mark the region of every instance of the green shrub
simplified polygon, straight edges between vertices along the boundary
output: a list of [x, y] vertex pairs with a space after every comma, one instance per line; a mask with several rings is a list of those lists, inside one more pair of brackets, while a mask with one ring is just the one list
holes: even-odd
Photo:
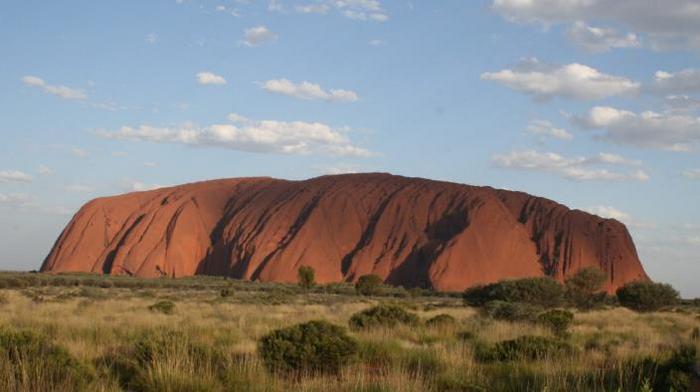
[[425, 322], [426, 326], [433, 327], [442, 327], [453, 326], [457, 324], [457, 320], [452, 316], [448, 314], [439, 314], [429, 319]]
[[338, 374], [342, 367], [350, 362], [357, 355], [358, 344], [343, 328], [324, 321], [312, 321], [282, 329], [276, 330], [262, 337], [258, 343], [258, 351], [263, 361], [268, 369], [275, 372], [320, 373]]
[[481, 314], [484, 316], [499, 320], [512, 321], [510, 322], [522, 321], [531, 322], [535, 321], [537, 314], [542, 312], [543, 308], [539, 306], [524, 303], [497, 301], [492, 301], [485, 304], [481, 309]]
[[383, 280], [377, 275], [372, 274], [360, 276], [355, 285], [356, 292], [361, 295], [367, 296], [376, 295], [380, 293]]
[[28, 331], [13, 331], [5, 329], [0, 329], [0, 390], [15, 391], [41, 391], [45, 390], [58, 391], [86, 391], [95, 378], [95, 374], [92, 368], [73, 357], [66, 349], [51, 342], [46, 338]]
[[507, 280], [483, 286], [477, 286], [467, 289], [463, 294], [463, 298], [468, 305], [475, 306], [481, 306], [492, 301], [517, 302], [526, 303], [546, 307], [555, 307], [563, 304], [564, 294], [564, 288], [559, 282], [547, 277], [542, 278], [529, 278], [514, 280]]
[[688, 392], [693, 391], [692, 384], [697, 359], [698, 361], [696, 347], [692, 345], [682, 345], [672, 352], [674, 353], [665, 361], [660, 362], [652, 358], [648, 358], [643, 361], [643, 367], [650, 373], [654, 375], [652, 382], [654, 391], [663, 391]]
[[574, 350], [571, 345], [563, 341], [540, 336], [522, 336], [512, 340], [501, 341], [491, 346], [483, 346], [478, 348], [477, 353], [477, 359], [484, 361], [505, 361], [528, 360], [536, 360], [561, 356], [572, 353]]
[[167, 300], [162, 300], [164, 301], [159, 301], [148, 307], [148, 309], [154, 312], [157, 312], [169, 315], [174, 313], [175, 308], [176, 304], [171, 301]]
[[679, 293], [671, 286], [667, 284], [648, 282], [633, 282], [625, 285], [617, 290], [616, 294], [621, 305], [640, 312], [655, 311], [667, 306], [676, 305], [679, 301]]
[[606, 293], [601, 292], [603, 286], [607, 279], [607, 275], [601, 270], [595, 267], [588, 267], [580, 270], [575, 274], [566, 280], [565, 284], [567, 300], [575, 307], [586, 310], [594, 308], [601, 305], [605, 299]]
[[377, 327], [393, 327], [399, 324], [413, 325], [418, 323], [418, 318], [415, 314], [408, 312], [400, 306], [392, 305], [379, 305], [354, 314], [349, 321], [350, 328], [355, 330], [372, 328]]
[[311, 288], [315, 285], [315, 271], [312, 267], [308, 266], [301, 266], [298, 270], [298, 282], [301, 287], [307, 290]]
[[537, 322], [542, 325], [550, 329], [556, 336], [564, 336], [568, 333], [568, 329], [573, 322], [574, 316], [572, 312], [560, 309], [553, 309], [539, 314], [537, 317]]

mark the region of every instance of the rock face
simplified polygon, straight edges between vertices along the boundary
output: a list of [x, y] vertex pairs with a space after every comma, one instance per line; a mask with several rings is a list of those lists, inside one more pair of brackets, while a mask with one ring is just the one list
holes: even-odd
[[252, 280], [295, 282], [299, 266], [308, 265], [315, 269], [318, 282], [354, 281], [361, 275], [373, 273], [396, 285], [430, 287], [438, 290], [455, 291], [474, 285], [512, 278], [549, 275], [561, 281], [587, 265], [599, 267], [608, 274], [607, 290], [612, 290], [630, 281], [648, 279], [639, 260], [632, 240], [623, 224], [568, 208], [552, 201], [523, 193], [383, 174], [353, 174], [319, 177], [304, 181], [290, 181], [267, 178], [249, 178], [216, 180], [92, 200], [82, 207], [62, 233], [40, 269], [47, 272], [77, 271], [152, 277], [164, 276], [179, 277], [197, 274], [220, 275]]

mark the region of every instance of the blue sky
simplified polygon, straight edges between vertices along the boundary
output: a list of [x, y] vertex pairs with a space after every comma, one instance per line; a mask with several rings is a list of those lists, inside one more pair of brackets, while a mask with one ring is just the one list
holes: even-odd
[[73, 213], [86, 201], [95, 197], [213, 178], [255, 176], [301, 179], [329, 173], [377, 171], [525, 191], [626, 223], [636, 241], [644, 266], [654, 279], [674, 284], [686, 296], [700, 296], [700, 156], [700, 8], [691, 0], [670, 0], [662, 6], [630, 0], [557, 1], [553, 0], [425, 1], [333, 0], [166, 0], [112, 2], [7, 0], [0, 11], [0, 136], [0, 269], [36, 269]]

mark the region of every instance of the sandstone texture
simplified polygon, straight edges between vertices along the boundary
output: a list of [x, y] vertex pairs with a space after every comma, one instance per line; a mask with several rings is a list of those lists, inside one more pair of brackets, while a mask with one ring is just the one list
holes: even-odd
[[568, 208], [556, 202], [524, 193], [376, 173], [325, 176], [302, 181], [292, 181], [267, 178], [246, 178], [215, 180], [96, 199], [81, 208], [61, 234], [40, 269], [45, 272], [65, 272], [74, 271], [154, 277], [179, 277], [199, 274], [220, 275], [249, 280], [295, 282], [300, 265], [314, 267], [318, 283], [353, 281], [363, 274], [377, 274], [390, 284], [450, 291], [504, 279], [548, 275], [561, 281], [583, 267], [597, 266], [608, 274], [607, 290], [611, 291], [629, 281], [648, 280], [628, 231], [622, 223]]

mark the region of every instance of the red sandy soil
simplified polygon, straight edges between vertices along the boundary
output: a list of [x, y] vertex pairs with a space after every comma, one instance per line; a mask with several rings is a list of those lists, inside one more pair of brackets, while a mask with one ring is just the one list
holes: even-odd
[[247, 178], [215, 180], [97, 199], [84, 205], [64, 230], [41, 267], [44, 272], [78, 271], [151, 277], [165, 276], [178, 277], [200, 274], [221, 275], [250, 280], [296, 282], [298, 268], [303, 265], [314, 267], [318, 283], [353, 281], [363, 274], [377, 274], [393, 285], [430, 287], [438, 290], [455, 291], [471, 286], [506, 279], [550, 275], [561, 281], [583, 267], [597, 266], [608, 274], [607, 290], [611, 291], [629, 281], [648, 280], [628, 231], [622, 223], [568, 208], [550, 200], [518, 192], [383, 174], [351, 174], [319, 177], [303, 181], [291, 181], [266, 178]]

